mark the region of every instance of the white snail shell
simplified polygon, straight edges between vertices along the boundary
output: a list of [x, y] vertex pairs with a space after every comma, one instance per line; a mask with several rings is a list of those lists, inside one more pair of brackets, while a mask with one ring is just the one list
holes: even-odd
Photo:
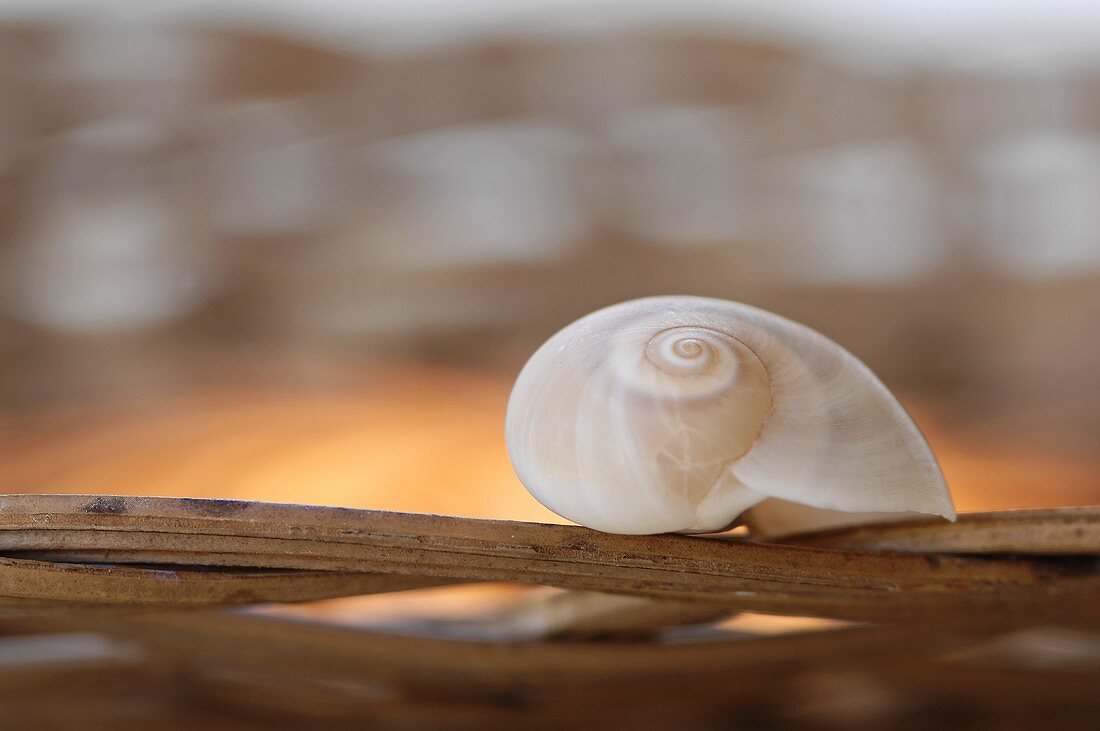
[[743, 304], [700, 297], [674, 296], [639, 299], [604, 308], [567, 326], [539, 348], [520, 373], [508, 404], [506, 431], [509, 454], [520, 480], [544, 506], [573, 521], [603, 531], [632, 534], [719, 531], [741, 520], [755, 532], [774, 535], [866, 520], [868, 514], [930, 513], [954, 519], [955, 510], [938, 464], [916, 425], [894, 397], [862, 362], [823, 335], [785, 318]]

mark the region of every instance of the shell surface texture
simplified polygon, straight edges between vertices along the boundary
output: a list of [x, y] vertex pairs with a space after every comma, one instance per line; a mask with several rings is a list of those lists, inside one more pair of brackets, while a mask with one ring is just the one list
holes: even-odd
[[635, 299], [594, 312], [562, 329], [537, 350], [519, 374], [508, 404], [506, 435], [509, 454], [520, 480], [542, 504], [567, 519], [598, 530], [617, 533], [715, 532], [742, 521], [755, 533], [773, 536], [915, 514], [932, 514], [954, 519], [955, 511], [940, 468], [921, 432], [897, 400], [863, 363], [824, 335], [783, 317], [739, 303], [690, 295]]

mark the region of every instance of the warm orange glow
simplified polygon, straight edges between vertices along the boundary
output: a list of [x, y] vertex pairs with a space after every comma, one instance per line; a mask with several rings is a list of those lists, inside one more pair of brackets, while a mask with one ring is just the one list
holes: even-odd
[[[509, 377], [416, 366], [372, 368], [363, 384], [318, 390], [269, 385], [209, 388], [131, 405], [87, 405], [16, 417], [0, 435], [0, 483], [10, 492], [101, 492], [176, 496], [227, 497], [511, 519], [564, 522], [530, 498], [512, 472], [503, 443], [503, 419], [510, 383]], [[1090, 462], [1043, 450], [1003, 444], [944, 425], [930, 409], [915, 408], [914, 412], [939, 457], [960, 510], [1100, 503], [1100, 459]]]
[[125, 407], [81, 407], [28, 417], [0, 437], [0, 481], [9, 492], [99, 492], [175, 496], [219, 497], [556, 522], [563, 522], [532, 499], [512, 473], [503, 442], [503, 417], [508, 391], [506, 382], [462, 372], [411, 367], [375, 369], [369, 385], [318, 392], [269, 387], [206, 390]]
[[1089, 457], [1044, 444], [1037, 444], [1024, 438], [1009, 439], [993, 428], [951, 426], [931, 408], [902, 399], [923, 430], [940, 462], [958, 509], [965, 511], [1070, 506], [1100, 504], [1100, 453]]

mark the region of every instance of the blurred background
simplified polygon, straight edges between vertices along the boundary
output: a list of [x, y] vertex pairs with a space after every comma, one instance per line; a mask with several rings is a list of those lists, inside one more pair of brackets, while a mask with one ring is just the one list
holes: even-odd
[[[562, 522], [530, 498], [513, 474], [503, 444], [504, 411], [512, 381], [532, 351], [559, 327], [601, 306], [648, 294], [697, 294], [743, 301], [809, 324], [853, 351], [896, 391], [930, 439], [961, 510], [1099, 504], [1100, 495], [1100, 5], [1082, 0], [873, 1], [869, 0], [528, 0], [264, 0], [0, 1], [0, 492], [85, 492], [235, 498]], [[362, 722], [351, 710], [404, 696], [364, 671], [329, 678], [242, 676], [197, 655], [154, 674], [156, 652], [86, 634], [27, 636], [7, 622], [0, 629], [0, 716], [21, 727], [146, 728], [172, 720], [182, 728], [240, 728], [223, 709], [285, 724], [303, 711]], [[259, 615], [408, 633], [455, 632], [455, 619], [497, 617], [555, 590], [475, 585], [249, 610]], [[983, 718], [949, 700], [929, 705], [870, 674], [812, 673], [799, 656], [774, 685], [787, 715], [813, 728], [900, 728], [896, 714], [931, 707], [930, 729]], [[1011, 729], [1057, 725], [1054, 707], [1091, 724], [1089, 675], [1073, 686], [1063, 673], [1038, 685], [1032, 676], [996, 676], [989, 695], [1024, 719]], [[1053, 632], [1012, 638], [1004, 653], [1042, 668], [1100, 658], [1096, 637]], [[717, 628], [741, 638], [821, 629], [823, 621], [740, 614]], [[524, 708], [523, 688], [496, 700], [509, 709]]]
[[554, 521], [518, 484], [503, 451], [503, 413], [511, 383], [528, 354], [557, 328], [596, 308], [635, 296], [675, 293], [717, 296], [762, 306], [815, 327], [863, 358], [902, 397], [937, 450], [961, 510], [1100, 503], [1100, 49], [1100, 7], [1061, 0], [963, 3], [673, 2], [434, 0], [196, 2], [0, 2], [0, 490], [230, 497]]

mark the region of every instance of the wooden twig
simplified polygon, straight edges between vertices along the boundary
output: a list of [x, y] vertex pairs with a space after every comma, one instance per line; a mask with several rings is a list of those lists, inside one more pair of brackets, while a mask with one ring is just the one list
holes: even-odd
[[[703, 602], [734, 609], [876, 621], [929, 622], [963, 627], [991, 622], [1024, 623], [1042, 620], [1095, 625], [1100, 583], [1093, 561], [1084, 559], [1036, 559], [869, 553], [673, 535], [629, 536], [607, 534], [578, 527], [369, 511], [229, 501], [105, 496], [15, 495], [0, 497], [0, 553], [53, 551], [65, 556], [96, 555], [118, 564], [123, 562], [363, 573], [459, 581], [513, 581], [689, 602]], [[115, 569], [85, 566], [78, 572], [59, 572], [47, 562], [6, 566], [0, 572], [0, 596], [117, 603], [185, 601], [188, 595], [152, 574], [124, 574]], [[327, 579], [315, 596], [332, 596], [346, 580], [346, 594], [360, 593], [357, 577]], [[258, 582], [246, 601], [283, 600], [289, 590], [275, 587], [267, 594]], [[308, 591], [296, 590], [298, 599], [310, 598]]]
[[782, 543], [841, 549], [962, 554], [981, 554], [1004, 553], [1024, 555], [1094, 555], [1100, 553], [1100, 507], [1001, 511], [963, 514], [953, 523], [935, 519], [876, 524], [788, 537]]
[[384, 593], [437, 585], [449, 582], [427, 577], [327, 571], [288, 571], [221, 568], [197, 570], [174, 567], [140, 567], [68, 564], [0, 557], [0, 590], [5, 598], [146, 606], [196, 607], [310, 600], [360, 594]]

